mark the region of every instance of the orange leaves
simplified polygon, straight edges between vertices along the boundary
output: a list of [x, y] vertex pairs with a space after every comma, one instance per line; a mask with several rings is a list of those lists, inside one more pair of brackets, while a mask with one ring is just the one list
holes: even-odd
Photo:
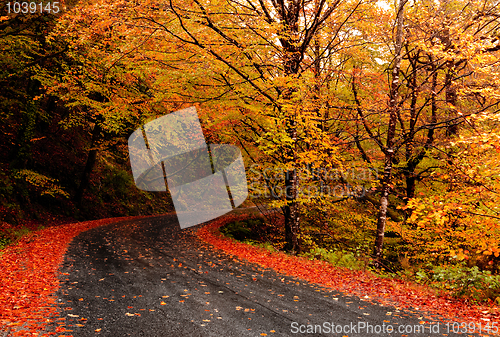
[[491, 218], [488, 212], [496, 207], [496, 194], [490, 192], [485, 189], [479, 193], [457, 185], [454, 191], [441, 196], [433, 196], [411, 199], [406, 206], [413, 211], [407, 222], [416, 224], [417, 228], [405, 227], [405, 238], [414, 244], [409, 252], [409, 256], [428, 261], [451, 258], [459, 261], [469, 259], [483, 263], [491, 261], [500, 254], [500, 226], [497, 219]]
[[[30, 234], [24, 237], [15, 245], [6, 247], [0, 256], [0, 283], [2, 287], [0, 294], [0, 325], [13, 327], [21, 325], [31, 331], [36, 332], [47, 324], [48, 320], [57, 316], [56, 300], [52, 295], [59, 287], [58, 270], [70, 241], [80, 232], [125, 218], [112, 218], [71, 224], [47, 228]], [[68, 331], [60, 325], [55, 332], [63, 332]], [[18, 332], [27, 335], [28, 331]]]
[[[230, 255], [258, 264], [266, 268], [271, 268], [281, 273], [340, 291], [358, 296], [368, 302], [376, 301], [385, 305], [390, 305], [398, 307], [419, 308], [423, 311], [433, 312], [456, 321], [467, 321], [478, 320], [486, 317], [480, 306], [474, 306], [461, 300], [435, 296], [432, 292], [420, 287], [407, 284], [400, 280], [380, 279], [367, 272], [342, 269], [318, 260], [311, 261], [304, 258], [291, 256], [278, 252], [270, 252], [261, 248], [241, 243], [224, 237], [219, 233], [218, 228], [228, 223], [243, 219], [248, 216], [229, 216], [216, 220], [198, 230], [197, 234], [199, 238]], [[282, 282], [291, 284], [296, 282], [281, 277]], [[284, 295], [274, 294], [279, 297]], [[338, 300], [334, 295], [333, 299]]]

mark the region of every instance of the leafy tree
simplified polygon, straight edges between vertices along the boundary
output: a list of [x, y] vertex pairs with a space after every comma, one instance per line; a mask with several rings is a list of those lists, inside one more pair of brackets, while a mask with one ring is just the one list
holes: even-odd
[[[281, 203], [285, 216], [287, 251], [299, 252], [299, 225], [297, 168], [309, 162], [322, 160], [337, 163], [330, 138], [320, 121], [324, 109], [319, 102], [320, 69], [324, 77], [330, 76], [332, 62], [335, 58], [335, 47], [343, 41], [341, 31], [347, 22], [355, 21], [361, 2], [339, 1], [331, 2], [318, 0], [314, 2], [281, 1], [275, 2], [234, 2], [218, 1], [207, 3], [196, 1], [179, 4], [171, 1], [167, 6], [153, 2], [136, 7], [127, 3], [118, 3], [108, 6], [106, 25], [119, 22], [117, 9], [134, 19], [123, 21], [130, 41], [145, 35], [148, 42], [128, 49], [130, 54], [121, 53], [120, 61], [135, 60], [135, 68], [154, 73], [156, 79], [169, 79], [170, 83], [151, 82], [151, 89], [166, 100], [177, 99], [187, 102], [210, 102], [207, 106], [229, 109], [223, 115], [224, 119], [236, 121], [236, 130], [246, 129], [239, 139], [249, 147], [257, 148], [272, 163], [278, 163], [279, 169], [285, 171], [284, 190], [288, 192]], [[207, 115], [208, 123], [220, 118]], [[329, 147], [329, 153], [320, 151]], [[314, 86], [313, 95], [308, 90]], [[315, 85], [307, 85], [314, 81]]]
[[[380, 208], [375, 253], [377, 259], [381, 258], [384, 230], [390, 205], [388, 201], [391, 194], [399, 199], [392, 199], [394, 203], [407, 202], [416, 196], [417, 182], [426, 181], [433, 185], [434, 172], [440, 170], [443, 154], [454, 157], [449, 143], [459, 134], [459, 127], [468, 128], [467, 117], [479, 112], [493, 112], [498, 103], [489, 93], [493, 88], [484, 82], [480, 87], [476, 79], [488, 81], [495, 87], [497, 74], [491, 67], [497, 62], [498, 38], [498, 25], [494, 3], [478, 4], [464, 1], [432, 3], [423, 2], [418, 5], [406, 6], [404, 18], [406, 24], [398, 29], [403, 11], [401, 7], [396, 13], [394, 36], [387, 39], [378, 33], [374, 48], [380, 62], [367, 62], [360, 58], [353, 63], [350, 83], [351, 93], [343, 99], [348, 102], [353, 101], [355, 105], [346, 105], [353, 113], [352, 118], [355, 122], [349, 130], [361, 158], [371, 165], [384, 167], [384, 176], [377, 190], [381, 197], [377, 204]], [[382, 79], [380, 64], [385, 64], [392, 73], [385, 87], [366, 78]], [[380, 92], [387, 92], [386, 100], [380, 97]], [[477, 104], [477, 96], [482, 97], [482, 104]], [[388, 31], [388, 27], [380, 26], [383, 31]]]
[[[125, 63], [130, 59], [123, 59], [119, 52], [120, 48], [133, 48], [133, 44], [126, 40], [128, 31], [117, 25], [119, 18], [100, 21], [96, 27], [97, 19], [90, 13], [99, 9], [98, 5], [87, 4], [78, 11], [74, 11], [62, 18], [49, 37], [49, 41], [54, 45], [64, 44], [68, 50], [54, 67], [39, 69], [36, 78], [45, 86], [46, 94], [60, 99], [65, 105], [69, 113], [61, 124], [67, 130], [78, 127], [84, 127], [90, 141], [86, 149], [87, 153], [86, 158], [73, 199], [77, 205], [81, 205], [84, 192], [88, 187], [91, 174], [97, 162], [98, 154], [106, 150], [116, 148], [144, 120], [162, 110], [165, 106], [159, 105], [153, 108], [149, 105], [153, 100], [148, 87], [148, 79], [131, 64]], [[87, 37], [82, 37], [80, 27], [87, 25], [92, 28]]]

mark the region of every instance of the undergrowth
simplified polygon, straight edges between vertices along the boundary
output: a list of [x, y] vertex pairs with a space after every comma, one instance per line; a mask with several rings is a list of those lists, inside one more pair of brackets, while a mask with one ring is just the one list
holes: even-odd
[[[358, 246], [357, 249], [342, 248], [337, 245], [329, 245], [324, 242], [313, 240], [314, 235], [302, 234], [300, 238], [304, 239], [303, 250], [299, 255], [312, 260], [322, 260], [336, 266], [354, 270], [369, 270], [384, 278], [402, 278], [408, 281], [428, 286], [437, 290], [440, 294], [453, 296], [459, 298], [465, 298], [477, 303], [486, 302], [500, 304], [500, 275], [493, 275], [489, 270], [480, 270], [477, 265], [471, 267], [463, 263], [434, 266], [430, 264], [410, 267], [404, 263], [405, 259], [394, 255], [393, 260], [400, 263], [390, 265], [395, 266], [394, 270], [387, 268], [383, 270], [373, 268], [369, 255]], [[225, 236], [247, 244], [260, 247], [272, 251], [282, 250], [284, 235], [270, 235], [279, 226], [266, 223], [261, 217], [229, 223], [218, 230]], [[388, 244], [388, 249], [399, 244], [397, 240]]]
[[[32, 232], [33, 232], [33, 230], [29, 228], [25, 227], [20, 227], [22, 228], [5, 229], [1, 231], [0, 232], [0, 251], [4, 249], [7, 246], [15, 242], [24, 236]], [[36, 229], [39, 230], [45, 228], [44, 226], [41, 226]]]

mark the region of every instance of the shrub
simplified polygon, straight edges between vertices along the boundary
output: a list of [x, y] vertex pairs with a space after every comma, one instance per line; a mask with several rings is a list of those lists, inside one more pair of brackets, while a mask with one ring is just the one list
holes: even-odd
[[4, 249], [11, 241], [11, 239], [7, 236], [6, 236], [2, 233], [0, 233], [0, 250]]
[[337, 266], [355, 270], [359, 269], [363, 269], [365, 266], [365, 262], [360, 260], [351, 252], [343, 250], [341, 251], [328, 250], [324, 248], [314, 248], [303, 255], [311, 259], [318, 259], [323, 260]]
[[219, 229], [222, 234], [228, 237], [234, 238], [239, 241], [254, 240], [258, 238], [256, 231], [251, 230], [262, 226], [262, 221], [258, 219], [248, 219], [250, 220], [238, 221], [228, 224], [224, 226]]
[[428, 272], [421, 270], [416, 273], [416, 281], [423, 283], [429, 283], [432, 287], [445, 290], [449, 290], [455, 297], [468, 297], [477, 301], [483, 301], [489, 299], [500, 301], [500, 275], [492, 275], [490, 271], [481, 271], [477, 266], [469, 267], [461, 264], [453, 266], [435, 266]]

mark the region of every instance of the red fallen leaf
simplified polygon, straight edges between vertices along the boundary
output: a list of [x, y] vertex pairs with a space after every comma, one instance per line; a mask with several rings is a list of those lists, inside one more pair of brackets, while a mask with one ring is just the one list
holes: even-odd
[[[278, 272], [360, 297], [365, 301], [376, 302], [386, 305], [404, 308], [417, 308], [421, 311], [429, 312], [435, 315], [440, 315], [457, 322], [469, 323], [475, 321], [478, 325], [485, 316], [482, 311], [490, 308], [493, 312], [488, 318], [499, 317], [499, 307], [487, 307], [472, 305], [465, 300], [457, 299], [445, 296], [436, 297], [432, 291], [422, 286], [409, 284], [400, 280], [382, 279], [366, 271], [354, 271], [333, 266], [323, 261], [312, 261], [299, 257], [290, 256], [280, 252], [270, 252], [262, 248], [249, 245], [224, 237], [217, 229], [228, 223], [248, 218], [248, 215], [221, 217], [204, 226], [197, 231], [197, 235], [200, 239], [225, 253], [261, 266], [265, 268], [271, 268]], [[285, 277], [280, 280], [285, 283]]]
[[[117, 221], [142, 217], [122, 217], [62, 225], [46, 228], [29, 234], [21, 238], [15, 245], [11, 245], [2, 250], [0, 261], [0, 283], [2, 287], [0, 294], [0, 321], [2, 325], [14, 326], [13, 324], [21, 325], [25, 322], [29, 322], [28, 326], [23, 327], [23, 331], [12, 331], [14, 336], [18, 332], [23, 335], [38, 334], [50, 321], [58, 316], [57, 304], [53, 295], [59, 287], [59, 268], [62, 263], [69, 242], [80, 232]], [[70, 331], [59, 325], [56, 329], [57, 333]], [[68, 311], [72, 308], [63, 308]], [[62, 275], [69, 275], [67, 272]], [[17, 306], [20, 309], [14, 310]]]

